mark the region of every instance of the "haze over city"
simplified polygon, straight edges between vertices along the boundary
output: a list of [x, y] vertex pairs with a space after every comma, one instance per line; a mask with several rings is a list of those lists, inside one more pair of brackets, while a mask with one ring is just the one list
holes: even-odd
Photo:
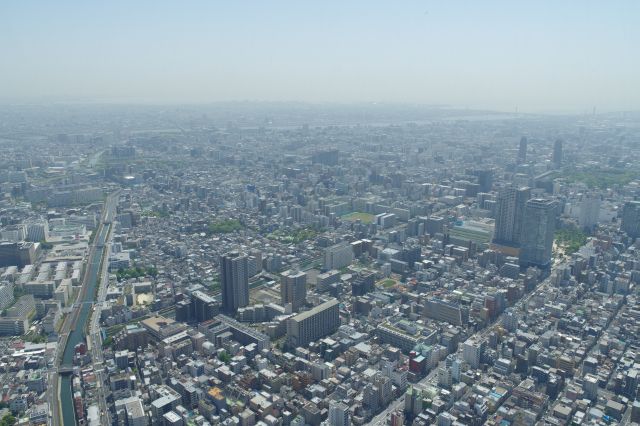
[[640, 3], [636, 1], [456, 1], [389, 2], [5, 1], [0, 6], [0, 426], [640, 426]]
[[33, 1], [3, 2], [0, 6], [2, 66], [0, 73], [2, 102], [208, 103], [223, 101], [286, 101], [354, 103], [366, 102], [423, 104], [503, 111], [573, 113], [637, 110], [640, 106], [639, 59], [637, 46], [640, 41], [640, 4], [635, 1], [611, 1], [521, 2], [491, 1], [324, 2], [173, 2], [141, 1], [86, 2], [74, 1], [37, 2]]

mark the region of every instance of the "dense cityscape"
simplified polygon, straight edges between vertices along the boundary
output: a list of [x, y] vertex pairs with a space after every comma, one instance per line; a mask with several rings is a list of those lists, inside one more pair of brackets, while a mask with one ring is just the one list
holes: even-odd
[[537, 115], [405, 106], [235, 103], [208, 107], [24, 106], [0, 109], [0, 370], [2, 381], [1, 424], [38, 425], [232, 425], [236, 426], [463, 425], [603, 425], [640, 423], [640, 131], [638, 114]]

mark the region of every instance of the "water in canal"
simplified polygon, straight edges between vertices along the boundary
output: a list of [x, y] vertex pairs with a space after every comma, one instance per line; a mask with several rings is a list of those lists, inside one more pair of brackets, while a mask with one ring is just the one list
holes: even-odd
[[[62, 360], [62, 365], [68, 366], [72, 365], [74, 356], [75, 346], [79, 343], [85, 341], [85, 326], [87, 323], [92, 304], [83, 302], [90, 302], [94, 301], [98, 279], [100, 272], [100, 265], [104, 252], [104, 244], [109, 231], [110, 225], [105, 224], [102, 228], [97, 241], [96, 250], [91, 262], [88, 266], [89, 270], [88, 274], [87, 289], [84, 299], [77, 301], [82, 303], [75, 327], [68, 337]], [[60, 377], [60, 399], [63, 421], [64, 426], [72, 426], [76, 424], [75, 413], [72, 394], [71, 383], [72, 375], [64, 375]]]

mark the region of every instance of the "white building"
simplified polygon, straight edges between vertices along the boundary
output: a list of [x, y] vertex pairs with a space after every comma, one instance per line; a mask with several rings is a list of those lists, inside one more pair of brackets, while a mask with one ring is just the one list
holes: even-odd
[[349, 407], [341, 402], [331, 402], [329, 406], [329, 426], [350, 426]]
[[343, 242], [324, 249], [324, 265], [325, 269], [340, 269], [349, 265], [350, 265], [354, 258], [352, 249], [350, 244]]
[[49, 229], [48, 222], [45, 220], [29, 223], [26, 226], [26, 241], [34, 242], [47, 241], [49, 237]]
[[478, 342], [472, 339], [468, 339], [463, 345], [463, 357], [464, 361], [468, 363], [473, 369], [479, 368], [481, 360], [482, 353], [484, 349], [485, 343], [483, 342]]

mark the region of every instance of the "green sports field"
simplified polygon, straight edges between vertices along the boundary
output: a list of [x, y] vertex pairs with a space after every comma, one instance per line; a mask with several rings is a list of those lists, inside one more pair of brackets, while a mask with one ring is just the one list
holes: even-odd
[[342, 219], [346, 221], [351, 221], [353, 222], [359, 219], [363, 222], [361, 223], [369, 224], [374, 222], [375, 218], [375, 216], [371, 214], [359, 212], [354, 212], [346, 215], [342, 216]]

